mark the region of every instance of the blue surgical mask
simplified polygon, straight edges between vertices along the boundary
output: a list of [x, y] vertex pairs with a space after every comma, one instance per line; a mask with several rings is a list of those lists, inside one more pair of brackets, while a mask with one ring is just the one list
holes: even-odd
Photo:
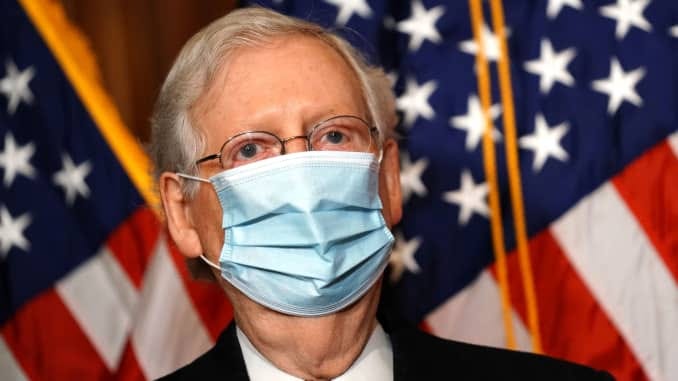
[[221, 172], [209, 179], [216, 191], [223, 211], [224, 244], [220, 256], [218, 266], [203, 257], [208, 264], [219, 269], [223, 278], [254, 301], [279, 312], [299, 316], [322, 316], [341, 310], [359, 299], [379, 278], [388, 262], [388, 256], [394, 240], [381, 212], [382, 206], [378, 193], [379, 163], [373, 154], [350, 152], [310, 151], [279, 156]]

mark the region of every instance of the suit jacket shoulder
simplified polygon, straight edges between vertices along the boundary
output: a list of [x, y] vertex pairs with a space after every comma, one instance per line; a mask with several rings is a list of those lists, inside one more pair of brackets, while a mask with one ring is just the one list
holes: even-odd
[[159, 380], [168, 381], [172, 381], [222, 379], [232, 381], [244, 381], [249, 380], [247, 373], [245, 364], [236, 334], [236, 328], [233, 321], [220, 335], [215, 346], [192, 362], [170, 374], [163, 377]]
[[441, 339], [427, 334], [415, 329], [401, 329], [391, 334], [394, 357], [394, 369], [395, 381], [430, 379], [471, 380], [612, 380], [612, 376], [605, 372], [600, 372], [588, 367], [544, 356], [528, 353], [488, 347]]

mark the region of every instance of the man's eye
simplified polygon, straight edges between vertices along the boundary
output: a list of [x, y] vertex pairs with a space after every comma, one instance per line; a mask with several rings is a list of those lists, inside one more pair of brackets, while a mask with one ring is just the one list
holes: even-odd
[[338, 144], [342, 143], [345, 139], [345, 137], [343, 133], [335, 130], [336, 131], [330, 131], [325, 135], [325, 139], [326, 139], [328, 143], [334, 144]]
[[239, 156], [245, 159], [247, 159], [252, 158], [256, 156], [259, 150], [258, 146], [256, 144], [252, 143], [248, 143], [244, 145], [239, 149]]

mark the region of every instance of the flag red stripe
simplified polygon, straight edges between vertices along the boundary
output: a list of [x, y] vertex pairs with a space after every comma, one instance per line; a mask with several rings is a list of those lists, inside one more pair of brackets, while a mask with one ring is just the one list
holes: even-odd
[[129, 278], [137, 290], [141, 288], [145, 271], [158, 239], [161, 226], [156, 216], [149, 208], [144, 206], [139, 208], [112, 232], [107, 241], [107, 245], [129, 277]]
[[215, 340], [231, 320], [233, 316], [232, 308], [224, 292], [217, 283], [193, 279], [189, 273], [185, 262], [185, 258], [179, 253], [172, 241], [168, 238], [168, 247], [170, 252], [170, 256], [181, 277], [182, 282], [186, 290], [189, 295], [194, 307], [211, 336]]
[[678, 160], [665, 140], [651, 149], [624, 169], [613, 181], [618, 192], [634, 215], [674, 279], [678, 282], [678, 219], [678, 200], [677, 196], [678, 176]]
[[[544, 231], [530, 239], [530, 253], [537, 289], [537, 298], [539, 309], [543, 350], [545, 354], [584, 364], [613, 373], [617, 380], [643, 380], [647, 378], [635, 357], [622, 337], [582, 281], [549, 231]], [[510, 255], [508, 261], [511, 297], [514, 308], [525, 322], [526, 316], [526, 308], [520, 275], [517, 255]]]
[[130, 341], [128, 341], [123, 353], [118, 369], [117, 369], [114, 377], [116, 381], [136, 381], [145, 379], [142, 369], [137, 360], [137, 358]]
[[430, 334], [434, 334], [432, 328], [431, 330], [431, 326], [425, 321], [427, 320], [423, 320], [418, 324], [418, 328], [422, 331]]
[[25, 304], [1, 330], [3, 337], [14, 356], [31, 380], [53, 379], [58, 380], [85, 380], [110, 379], [112, 375], [97, 352], [54, 290], [50, 289]]

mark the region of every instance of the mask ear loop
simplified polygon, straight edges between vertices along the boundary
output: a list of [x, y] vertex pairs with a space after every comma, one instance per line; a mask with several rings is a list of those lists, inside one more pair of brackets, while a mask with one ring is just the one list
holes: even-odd
[[[181, 178], [207, 183], [211, 183], [209, 180], [199, 177], [176, 172], [175, 174], [179, 177]], [[214, 268], [221, 271], [221, 267], [217, 265], [212, 262], [203, 255], [205, 254], [201, 254], [200, 257], [205, 263]]]
[[206, 183], [210, 183], [211, 182], [207, 179], [201, 178], [202, 177], [193, 176], [177, 172], [175, 173], [178, 177], [191, 180], [198, 181]]
[[214, 268], [221, 271], [221, 270], [220, 266], [217, 265], [212, 262], [203, 255], [205, 254], [201, 254], [200, 257], [205, 263]]

